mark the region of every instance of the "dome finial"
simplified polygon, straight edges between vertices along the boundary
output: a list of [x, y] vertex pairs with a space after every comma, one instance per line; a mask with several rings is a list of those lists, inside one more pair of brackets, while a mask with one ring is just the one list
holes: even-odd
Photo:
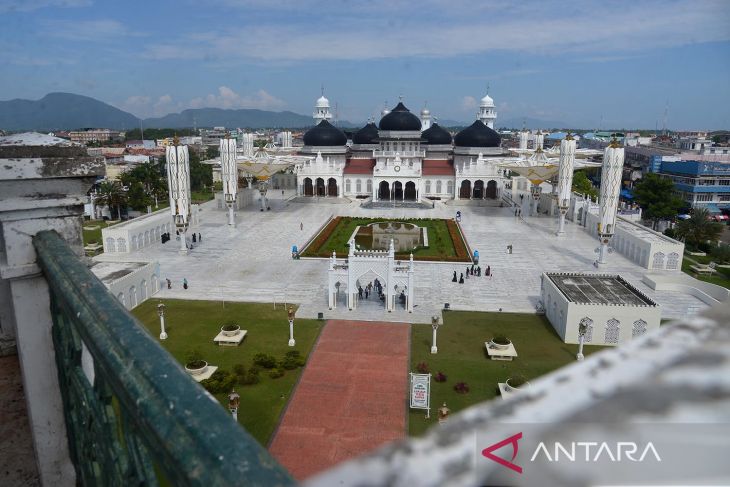
[[321, 87], [321, 96], [324, 96], [324, 85], [322, 82]]
[[489, 92], [490, 86], [489, 82], [487, 82], [486, 89], [486, 93], [488, 96]]

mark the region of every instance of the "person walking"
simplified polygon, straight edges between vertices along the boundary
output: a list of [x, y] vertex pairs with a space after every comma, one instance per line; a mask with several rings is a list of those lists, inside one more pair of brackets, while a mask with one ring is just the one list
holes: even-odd
[[487, 266], [485, 273], [486, 278], [491, 276], [491, 270], [490, 266]]
[[186, 278], [184, 278], [183, 281], [183, 287], [186, 291], [188, 288], [188, 282]]
[[360, 299], [362, 299], [363, 295], [363, 288], [360, 286], [358, 286], [358, 294]]
[[202, 236], [199, 232], [198, 235], [198, 242], [202, 242]]
[[167, 279], [166, 277], [167, 289], [171, 289], [171, 281], [168, 277]]
[[464, 277], [463, 272], [460, 276], [459, 282], [460, 284], [464, 284]]
[[456, 282], [458, 281], [457, 276], [457, 271], [454, 271], [453, 275], [452, 282]]
[[303, 222], [300, 222], [300, 230], [303, 231]]

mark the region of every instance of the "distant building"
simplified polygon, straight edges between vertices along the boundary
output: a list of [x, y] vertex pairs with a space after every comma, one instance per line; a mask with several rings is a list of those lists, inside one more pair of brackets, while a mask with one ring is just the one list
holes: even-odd
[[128, 149], [152, 149], [156, 147], [156, 142], [152, 140], [131, 140], [126, 142], [125, 147]]
[[92, 142], [121, 142], [124, 138], [124, 132], [109, 130], [111, 129], [87, 129], [89, 130], [77, 131], [70, 131], [69, 136], [72, 141], [84, 144]]
[[674, 181], [675, 193], [683, 199], [692, 208], [706, 208], [713, 214], [717, 214], [724, 210], [730, 209], [730, 163], [724, 162], [687, 160], [665, 161], [661, 163], [660, 176]]

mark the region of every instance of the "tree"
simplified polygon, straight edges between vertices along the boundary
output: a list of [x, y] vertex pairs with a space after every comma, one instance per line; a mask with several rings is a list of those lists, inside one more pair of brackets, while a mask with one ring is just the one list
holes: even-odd
[[201, 190], [205, 187], [211, 186], [213, 182], [212, 169], [211, 165], [201, 163], [198, 155], [194, 152], [190, 152], [189, 156], [190, 176], [191, 191], [197, 191]]
[[648, 173], [639, 181], [636, 184], [633, 191], [635, 200], [643, 209], [643, 216], [653, 221], [653, 228], [656, 228], [658, 221], [664, 219], [669, 220], [675, 218], [679, 209], [684, 205], [684, 201], [674, 194], [674, 184], [671, 180], [663, 178], [654, 173]]
[[722, 224], [710, 220], [710, 213], [708, 209], [704, 208], [695, 208], [689, 219], [683, 220], [678, 222], [675, 228], [676, 236], [683, 238], [687, 245], [696, 248], [709, 241], [714, 243], [719, 237], [723, 229]]
[[[156, 207], [158, 207], [158, 199], [164, 196], [167, 190], [165, 181], [162, 176], [159, 167], [152, 163], [144, 163], [138, 165], [132, 169], [123, 173], [120, 177], [121, 182], [130, 188], [129, 199], [129, 203], [135, 210], [142, 211], [146, 205], [149, 213], [153, 199]], [[141, 191], [137, 188], [141, 185]]]
[[103, 181], [99, 186], [97, 193], [97, 200], [98, 204], [105, 205], [110, 208], [110, 214], [113, 207], [117, 208], [118, 219], [121, 220], [121, 206], [125, 204], [127, 198], [126, 193], [119, 181]]
[[594, 199], [598, 199], [598, 190], [594, 187], [592, 183], [588, 178], [584, 170], [574, 171], [572, 186], [573, 191], [584, 195], [592, 197]]

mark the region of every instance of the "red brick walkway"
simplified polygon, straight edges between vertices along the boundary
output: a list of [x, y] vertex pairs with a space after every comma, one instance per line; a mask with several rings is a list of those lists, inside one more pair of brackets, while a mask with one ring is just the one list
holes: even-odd
[[390, 441], [405, 437], [406, 406], [408, 373], [408, 348], [410, 327], [404, 324], [330, 320], [326, 325], [310, 358], [270, 448], [271, 453], [287, 468], [296, 479], [301, 480], [340, 462], [362, 454]]

